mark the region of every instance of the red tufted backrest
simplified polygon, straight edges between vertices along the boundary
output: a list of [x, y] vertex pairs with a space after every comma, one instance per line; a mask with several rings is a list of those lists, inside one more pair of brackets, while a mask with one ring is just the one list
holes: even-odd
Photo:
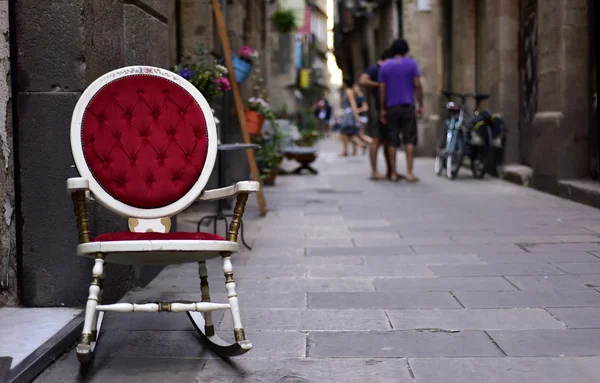
[[[214, 165], [214, 158], [216, 151], [214, 120], [207, 103], [197, 90], [188, 82], [175, 74], [158, 68], [146, 67], [128, 67], [110, 73], [100, 78], [85, 91], [76, 108], [72, 124], [72, 142], [74, 157], [79, 171], [91, 176], [90, 187], [97, 186], [92, 192], [102, 194], [106, 203], [115, 210], [126, 215], [140, 218], [172, 215], [186, 207], [198, 197], [206, 183]], [[146, 210], [160, 210], [147, 214]], [[77, 134], [79, 139], [73, 142]]]

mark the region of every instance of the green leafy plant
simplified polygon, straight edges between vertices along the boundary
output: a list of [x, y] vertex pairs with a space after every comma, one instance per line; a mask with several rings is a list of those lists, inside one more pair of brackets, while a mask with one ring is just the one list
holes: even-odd
[[300, 108], [296, 114], [296, 120], [298, 128], [301, 138], [295, 142], [300, 146], [313, 146], [318, 139], [319, 134], [318, 131], [314, 116], [307, 108]]
[[272, 16], [271, 20], [276, 29], [280, 33], [288, 33], [293, 31], [297, 29], [298, 27], [295, 14], [293, 10], [287, 9], [279, 9]]
[[289, 115], [286, 104], [283, 104], [279, 109], [275, 110], [275, 114], [278, 119], [286, 119], [290, 116]]
[[187, 80], [197, 88], [210, 103], [217, 97], [230, 90], [232, 86], [226, 77], [227, 73], [227, 68], [217, 63], [208, 50], [206, 50], [201, 44], [198, 49], [191, 55], [185, 55], [180, 63], [173, 68], [173, 71]]
[[275, 175], [279, 168], [282, 159], [282, 155], [277, 143], [273, 136], [256, 136], [252, 137], [252, 142], [260, 146], [255, 151], [261, 179], [264, 182]]

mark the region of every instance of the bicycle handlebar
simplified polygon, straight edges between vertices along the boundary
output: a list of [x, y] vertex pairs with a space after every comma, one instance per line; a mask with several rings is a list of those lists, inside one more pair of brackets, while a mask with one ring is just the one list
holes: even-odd
[[442, 91], [441, 94], [446, 97], [449, 98], [453, 96], [456, 96], [461, 98], [462, 99], [470, 97], [475, 98], [485, 97], [486, 98], [490, 96], [486, 94], [474, 93], [460, 93], [448, 91]]
[[452, 96], [456, 96], [460, 98], [462, 103], [464, 104], [467, 98], [471, 97], [471, 98], [475, 99], [477, 106], [483, 101], [489, 98], [490, 96], [489, 94], [473, 93], [460, 93], [448, 91], [445, 91], [445, 90], [440, 93], [445, 97], [450, 100]]

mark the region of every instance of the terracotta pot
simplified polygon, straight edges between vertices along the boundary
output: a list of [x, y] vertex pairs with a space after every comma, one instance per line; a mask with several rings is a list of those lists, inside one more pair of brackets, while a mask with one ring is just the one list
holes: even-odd
[[245, 112], [245, 116], [247, 123], [247, 130], [250, 135], [260, 135], [262, 131], [262, 126], [265, 120], [265, 116], [261, 115], [254, 111], [246, 110]]

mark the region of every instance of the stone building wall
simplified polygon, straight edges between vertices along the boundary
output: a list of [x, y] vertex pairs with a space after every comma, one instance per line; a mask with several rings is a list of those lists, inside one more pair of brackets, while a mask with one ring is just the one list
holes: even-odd
[[11, 306], [18, 304], [17, 273], [17, 263], [15, 221], [14, 157], [13, 142], [11, 77], [9, 35], [9, 9], [7, 0], [1, 0], [0, 5], [0, 32], [5, 38], [0, 41], [0, 145], [1, 149], [0, 160], [0, 283], [0, 307], [7, 305]]
[[538, 111], [533, 122], [534, 146], [534, 156], [533, 161], [534, 175], [533, 182], [535, 187], [553, 192], [557, 191], [556, 181], [589, 177], [589, 105], [589, 61], [588, 2], [584, 0], [538, 0]]
[[[65, 184], [67, 177], [79, 176], [73, 166], [69, 138], [70, 121], [73, 109], [83, 90], [97, 77], [113, 69], [128, 65], [142, 64], [170, 68], [174, 63], [176, 52], [175, 4], [173, 0], [66, 0], [47, 2], [35, 0], [15, 0], [17, 60], [17, 82], [14, 86], [18, 112], [14, 122], [18, 133], [18, 162], [20, 203], [18, 207], [22, 274], [22, 304], [26, 306], [78, 306], [84, 304], [91, 275], [91, 261], [74, 256], [77, 243], [76, 227], [72, 204], [66, 193]], [[119, 298], [132, 287], [146, 284], [160, 269], [108, 265], [105, 299], [108, 303]], [[92, 204], [89, 209], [92, 233], [127, 230], [126, 219], [118, 217], [96, 204]]]
[[520, 162], [522, 158], [527, 158], [533, 169], [533, 187], [556, 193], [558, 180], [589, 178], [589, 83], [589, 4], [587, 0], [537, 0], [537, 109], [532, 126], [526, 130], [520, 125], [521, 103], [520, 97], [521, 89], [519, 54], [520, 11], [518, 2], [510, 0], [488, 0], [482, 1], [468, 0], [464, 1], [453, 1], [452, 40], [452, 63], [451, 78], [453, 91], [470, 92], [474, 90], [491, 94], [491, 99], [482, 105], [491, 111], [501, 113], [509, 129], [504, 158], [505, 163]]
[[441, 88], [441, 79], [439, 66], [442, 59], [439, 47], [441, 43], [441, 5], [433, 2], [432, 9], [428, 11], [418, 10], [418, 0], [404, 0], [402, 4], [403, 8], [403, 37], [409, 43], [410, 49], [409, 55], [416, 59], [421, 73], [421, 80], [423, 88], [424, 118], [418, 121], [418, 137], [419, 141], [416, 151], [416, 155], [429, 156], [435, 155], [435, 147], [438, 135], [440, 94]]
[[476, 4], [476, 0], [456, 0], [452, 2], [453, 7], [452, 12], [452, 40], [453, 44], [452, 59], [452, 91], [461, 93], [472, 92], [475, 90], [476, 71], [476, 26], [475, 22]]

